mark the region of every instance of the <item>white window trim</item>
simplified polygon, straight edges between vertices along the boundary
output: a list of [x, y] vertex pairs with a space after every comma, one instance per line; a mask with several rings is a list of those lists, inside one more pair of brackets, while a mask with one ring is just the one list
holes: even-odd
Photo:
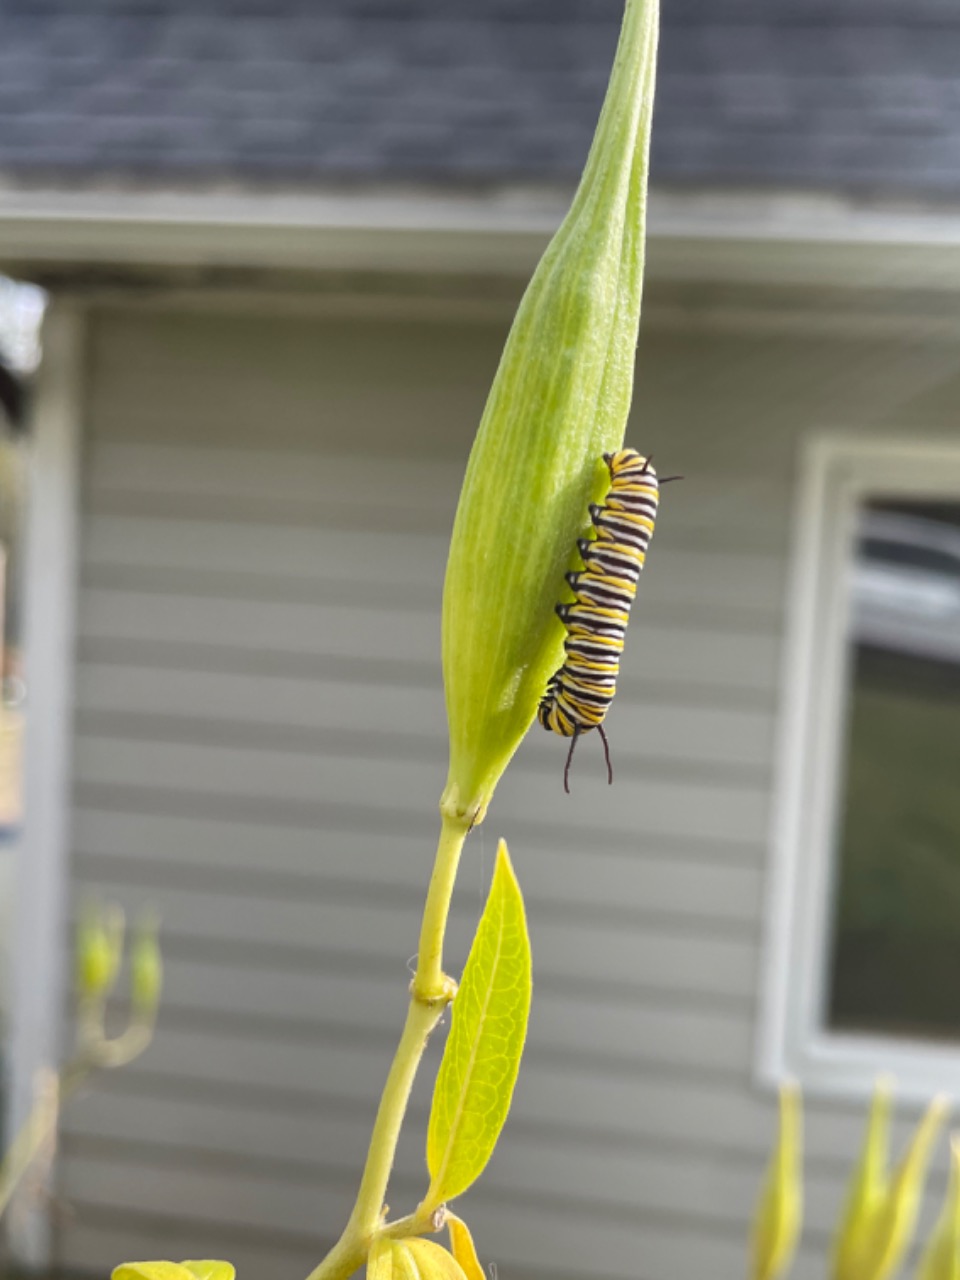
[[[16, 1132], [30, 1111], [38, 1069], [60, 1063], [65, 995], [65, 935], [69, 874], [70, 812], [79, 472], [83, 402], [84, 322], [81, 311], [59, 303], [49, 310], [43, 325], [43, 353], [33, 403], [26, 545], [24, 634], [27, 705], [24, 757], [25, 825], [17, 853], [10, 1055], [10, 1090], [7, 1102], [7, 1132]], [[13, 1250], [18, 1260], [38, 1269], [50, 1262], [50, 1232], [46, 1213], [38, 1209], [16, 1217]]]
[[808, 440], [803, 447], [799, 493], [795, 517], [784, 663], [781, 732], [778, 748], [757, 1063], [759, 1078], [768, 1085], [792, 1076], [814, 1093], [845, 1097], [869, 1094], [879, 1073], [894, 1074], [902, 1095], [925, 1100], [941, 1090], [960, 1093], [960, 1048], [889, 1037], [832, 1033], [822, 1025], [835, 839], [839, 811], [843, 737], [847, 709], [849, 650], [846, 643], [849, 601], [847, 581], [854, 548], [856, 507], [863, 496], [880, 492], [960, 498], [960, 440], [850, 437], [836, 435]]

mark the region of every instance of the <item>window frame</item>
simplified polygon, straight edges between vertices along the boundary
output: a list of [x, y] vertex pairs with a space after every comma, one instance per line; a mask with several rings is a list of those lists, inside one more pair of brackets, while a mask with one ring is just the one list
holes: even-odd
[[960, 1077], [960, 1047], [898, 1037], [831, 1031], [823, 1024], [829, 960], [832, 894], [842, 793], [842, 771], [850, 685], [852, 647], [847, 642], [851, 598], [847, 585], [855, 547], [857, 507], [864, 497], [882, 495], [960, 498], [960, 440], [932, 436], [925, 439], [851, 437], [836, 433], [804, 442], [792, 540], [777, 751], [756, 1068], [761, 1082], [771, 1085], [786, 1077], [796, 1078], [811, 1092], [838, 1097], [861, 1097], [871, 1092], [879, 1072], [894, 1074], [901, 1094], [923, 1100], [944, 1089], [955, 1091]]

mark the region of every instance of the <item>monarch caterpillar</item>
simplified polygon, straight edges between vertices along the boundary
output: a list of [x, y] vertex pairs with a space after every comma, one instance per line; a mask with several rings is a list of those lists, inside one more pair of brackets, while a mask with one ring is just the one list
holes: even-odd
[[597, 727], [603, 742], [609, 782], [614, 780], [608, 742], [602, 723], [614, 696], [629, 615], [654, 526], [659, 500], [659, 483], [651, 461], [630, 448], [603, 455], [612, 480], [604, 505], [591, 504], [589, 510], [597, 538], [581, 538], [577, 544], [585, 569], [565, 574], [575, 597], [574, 602], [557, 604], [556, 611], [567, 630], [564, 662], [551, 679], [537, 712], [543, 728], [572, 739], [564, 771], [564, 790], [569, 793], [569, 771], [578, 735]]

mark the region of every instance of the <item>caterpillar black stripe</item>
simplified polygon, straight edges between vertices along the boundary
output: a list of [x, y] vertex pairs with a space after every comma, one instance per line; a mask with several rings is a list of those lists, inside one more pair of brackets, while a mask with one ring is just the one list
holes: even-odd
[[575, 597], [572, 603], [557, 604], [556, 611], [566, 627], [565, 662], [552, 678], [537, 710], [541, 726], [571, 740], [564, 773], [564, 788], [569, 793], [569, 771], [578, 735], [597, 727], [603, 742], [610, 783], [613, 777], [609, 746], [602, 724], [614, 696], [629, 615], [657, 515], [660, 486], [651, 461], [630, 448], [603, 456], [612, 481], [604, 505], [591, 504], [590, 513], [597, 537], [577, 542], [585, 568], [565, 575]]

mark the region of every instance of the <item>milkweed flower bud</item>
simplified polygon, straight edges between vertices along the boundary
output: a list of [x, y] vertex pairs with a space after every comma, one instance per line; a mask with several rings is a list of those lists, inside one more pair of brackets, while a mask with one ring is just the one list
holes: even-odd
[[157, 938], [157, 926], [155, 921], [149, 919], [141, 922], [132, 946], [130, 960], [131, 1003], [136, 1014], [144, 1020], [153, 1020], [160, 999], [163, 979], [162, 959]]
[[948, 1112], [948, 1104], [944, 1098], [934, 1099], [921, 1119], [893, 1176], [888, 1173], [888, 1140], [891, 1097], [889, 1082], [880, 1081], [875, 1091], [862, 1155], [852, 1178], [846, 1206], [834, 1248], [832, 1280], [886, 1280], [897, 1271], [912, 1240], [932, 1146]]
[[453, 1256], [436, 1243], [422, 1238], [413, 1238], [398, 1240], [380, 1237], [374, 1241], [369, 1253], [366, 1274], [367, 1280], [467, 1280], [465, 1273]]
[[886, 1280], [898, 1271], [913, 1239], [931, 1151], [949, 1110], [946, 1098], [940, 1096], [931, 1103], [912, 1136], [905, 1153], [893, 1176], [875, 1230], [864, 1276], [876, 1280]]
[[604, 494], [609, 478], [600, 456], [621, 446], [631, 399], [643, 271], [647, 169], [658, 24], [658, 0], [629, 0], [607, 95], [584, 173], [569, 213], [547, 249], [522, 300], [503, 353], [468, 464], [452, 536], [443, 601], [443, 663], [450, 736], [450, 771], [441, 808], [449, 817], [479, 822], [502, 772], [529, 727], [547, 682], [561, 660], [563, 629], [553, 610], [563, 587], [563, 571], [573, 566], [576, 537], [586, 532], [588, 503]]
[[90, 906], [83, 911], [77, 930], [76, 945], [76, 987], [82, 997], [95, 998], [106, 996], [116, 981], [122, 959], [124, 928], [124, 917], [121, 908], [114, 906], [99, 910]]
[[917, 1274], [917, 1280], [960, 1280], [960, 1139], [954, 1136], [951, 1143], [951, 1168], [949, 1184], [941, 1214], [921, 1259]]
[[870, 1233], [886, 1194], [891, 1100], [891, 1084], [887, 1078], [880, 1078], [875, 1087], [864, 1142], [860, 1157], [851, 1177], [844, 1210], [834, 1242], [832, 1280], [855, 1280]]
[[792, 1260], [802, 1219], [803, 1193], [802, 1152], [802, 1104], [798, 1086], [792, 1082], [781, 1085], [779, 1101], [780, 1119], [778, 1139], [769, 1164], [757, 1207], [753, 1232], [753, 1280], [776, 1280], [789, 1266]]

